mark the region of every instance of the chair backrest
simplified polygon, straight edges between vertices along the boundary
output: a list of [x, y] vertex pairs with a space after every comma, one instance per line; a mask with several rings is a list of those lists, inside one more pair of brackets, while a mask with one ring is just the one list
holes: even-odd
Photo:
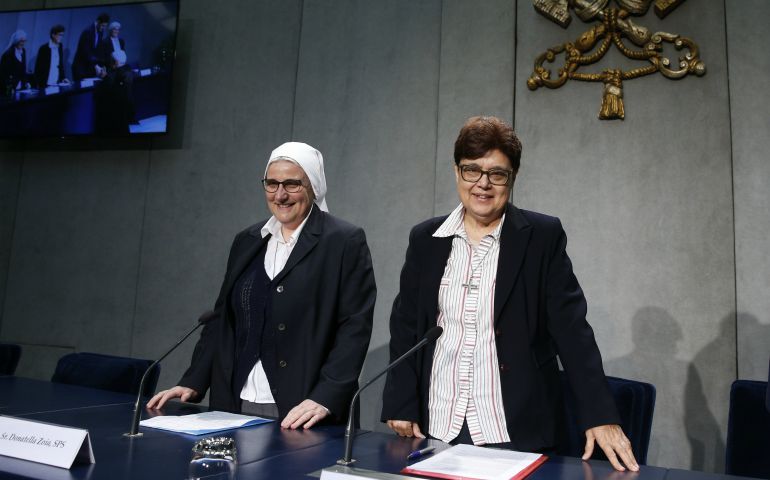
[[[138, 393], [142, 376], [153, 361], [147, 360], [83, 352], [68, 354], [60, 358], [51, 380], [53, 382], [69, 384], [133, 394]], [[143, 396], [153, 395], [159, 377], [160, 365], [157, 365], [148, 376], [144, 389]]]
[[[637, 462], [642, 465], [646, 464], [656, 395], [656, 388], [649, 383], [608, 376], [607, 380], [621, 419], [621, 427], [629, 439]], [[558, 453], [562, 455], [578, 457], [582, 456], [585, 445], [585, 434], [578, 426], [574, 403], [574, 396], [569, 385], [565, 373], [561, 372], [562, 385], [564, 393], [564, 407], [567, 436], [566, 441]], [[603, 453], [598, 449], [594, 449], [594, 456], [603, 458]]]
[[16, 344], [0, 343], [0, 375], [13, 375], [18, 365], [21, 354], [21, 347]]
[[770, 478], [770, 414], [766, 407], [766, 399], [768, 387], [768, 382], [744, 380], [735, 380], [731, 387], [725, 459], [725, 474], [764, 478]]

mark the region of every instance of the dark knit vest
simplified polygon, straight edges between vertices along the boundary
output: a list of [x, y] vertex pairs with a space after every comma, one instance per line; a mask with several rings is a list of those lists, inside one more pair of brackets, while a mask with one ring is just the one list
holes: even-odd
[[242, 389], [257, 360], [261, 360], [269, 380], [275, 370], [276, 357], [274, 347], [275, 328], [272, 317], [272, 282], [265, 271], [264, 262], [266, 248], [263, 247], [234, 285], [230, 298], [235, 320], [235, 365], [232, 386], [235, 398], [239, 398]]

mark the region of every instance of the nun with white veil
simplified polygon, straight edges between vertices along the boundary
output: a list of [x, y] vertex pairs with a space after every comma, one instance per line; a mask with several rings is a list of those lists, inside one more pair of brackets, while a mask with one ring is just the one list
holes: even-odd
[[0, 57], [0, 84], [5, 87], [9, 87], [13, 89], [22, 88], [29, 88], [29, 76], [26, 71], [27, 67], [27, 61], [25, 45], [28, 37], [24, 30], [16, 30], [10, 37], [8, 45], [6, 49]]
[[176, 386], [158, 393], [147, 404], [147, 408], [162, 408], [169, 399], [178, 398], [182, 401], [200, 402], [208, 391], [210, 408], [280, 419], [283, 428], [309, 428], [318, 423], [345, 423], [351, 398], [358, 387], [358, 379], [370, 340], [376, 289], [370, 254], [363, 230], [329, 214], [326, 199], [327, 190], [322, 154], [306, 143], [288, 142], [275, 149], [269, 157], [262, 183], [271, 217], [239, 232], [232, 245], [223, 283], [214, 309], [215, 317], [205, 325], [194, 351], [190, 366]]

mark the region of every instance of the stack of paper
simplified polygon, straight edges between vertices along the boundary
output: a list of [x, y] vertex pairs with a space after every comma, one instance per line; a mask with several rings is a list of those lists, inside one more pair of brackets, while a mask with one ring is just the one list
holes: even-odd
[[413, 464], [403, 469], [402, 473], [413, 474], [446, 479], [467, 480], [503, 480], [522, 479], [546, 461], [547, 457], [541, 454], [519, 452], [515, 451], [480, 447], [469, 445], [456, 445], [429, 458]]
[[139, 422], [141, 426], [194, 435], [201, 435], [248, 426], [256, 425], [274, 421], [272, 420], [259, 417], [214, 411], [180, 416], [159, 416]]

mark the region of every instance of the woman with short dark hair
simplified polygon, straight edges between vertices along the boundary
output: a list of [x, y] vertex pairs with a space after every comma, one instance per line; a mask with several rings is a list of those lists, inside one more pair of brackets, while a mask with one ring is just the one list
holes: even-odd
[[65, 29], [63, 25], [57, 24], [51, 28], [48, 42], [44, 44], [39, 48], [37, 58], [35, 64], [34, 75], [37, 87], [44, 90], [47, 86], [53, 86], [61, 84], [69, 84], [69, 80], [65, 76], [64, 60], [65, 61], [62, 43], [64, 35]]
[[425, 348], [390, 370], [383, 395], [382, 420], [400, 436], [432, 437], [447, 442], [490, 446], [526, 451], [554, 452], [565, 435], [558, 355], [574, 392], [581, 422], [587, 440], [584, 458], [590, 458], [596, 441], [617, 470], [639, 470], [629, 442], [619, 425], [620, 420], [603, 371], [601, 356], [586, 318], [586, 302], [566, 252], [566, 236], [558, 218], [516, 208], [509, 200], [520, 164], [521, 144], [510, 125], [495, 117], [472, 117], [464, 124], [454, 145], [454, 172], [460, 205], [449, 215], [428, 220], [412, 228], [397, 297], [391, 313], [391, 360], [398, 358], [437, 324], [444, 332], [432, 348]]

